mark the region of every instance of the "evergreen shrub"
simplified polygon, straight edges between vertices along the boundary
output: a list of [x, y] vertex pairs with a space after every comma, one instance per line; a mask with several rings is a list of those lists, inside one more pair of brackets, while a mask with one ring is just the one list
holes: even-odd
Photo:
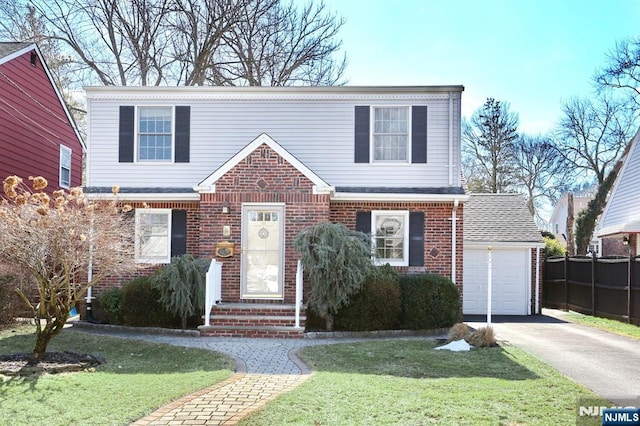
[[435, 274], [417, 274], [400, 276], [401, 304], [401, 315], [400, 319], [401, 327], [407, 329], [427, 329], [449, 327], [461, 320], [461, 304], [459, 291], [456, 285], [448, 278]]
[[122, 325], [124, 322], [122, 311], [123, 297], [123, 288], [113, 287], [101, 292], [93, 303], [92, 310], [92, 316], [94, 320], [110, 324], [118, 325]]
[[19, 312], [21, 304], [23, 303], [15, 290], [15, 277], [12, 275], [0, 275], [0, 325], [5, 325], [13, 323]]
[[142, 327], [173, 327], [181, 323], [174, 315], [167, 311], [160, 302], [161, 295], [159, 290], [153, 287], [150, 277], [140, 277], [129, 282], [123, 286], [122, 303], [122, 308], [121, 308], [124, 325]]
[[394, 269], [388, 265], [373, 268], [366, 278], [360, 291], [350, 298], [348, 305], [340, 310], [336, 316], [336, 329], [353, 331], [390, 330], [398, 327], [401, 308], [400, 301], [400, 291], [398, 275]]

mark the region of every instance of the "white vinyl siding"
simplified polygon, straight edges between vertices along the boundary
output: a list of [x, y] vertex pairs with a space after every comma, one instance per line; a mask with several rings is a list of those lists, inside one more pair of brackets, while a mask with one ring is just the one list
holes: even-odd
[[372, 241], [374, 257], [377, 263], [382, 264], [388, 263], [393, 266], [407, 266], [409, 252], [408, 248], [409, 234], [409, 211], [371, 211], [373, 237]]
[[59, 187], [69, 189], [71, 184], [72, 153], [72, 149], [60, 144], [59, 174]]
[[171, 209], [136, 209], [136, 228], [135, 250], [137, 262], [158, 264], [161, 263], [169, 263], [171, 256]]
[[[88, 99], [90, 126], [87, 183], [91, 186], [110, 186], [116, 183], [122, 187], [193, 187], [218, 168], [246, 145], [264, 132], [320, 177], [332, 186], [437, 187], [448, 186], [449, 178], [449, 101], [445, 95], [436, 99], [412, 98], [386, 99], [375, 102], [369, 97], [353, 99], [327, 99], [239, 100], [216, 100], [185, 96], [172, 100], [173, 105], [187, 105], [191, 106], [190, 129], [190, 163], [163, 163], [162, 169], [153, 163], [118, 163], [118, 115], [120, 105], [152, 106], [159, 101], [137, 96], [134, 103], [130, 98], [118, 99], [115, 95], [102, 99]], [[374, 103], [391, 106], [428, 105], [427, 163], [418, 164], [398, 163], [354, 164], [354, 106]], [[454, 186], [460, 186], [459, 154], [460, 98], [453, 100], [453, 171]]]
[[608, 204], [600, 221], [599, 229], [618, 226], [623, 224], [640, 220], [640, 197], [637, 195], [640, 188], [640, 144], [637, 139], [640, 135], [640, 131], [635, 137], [634, 144], [626, 159], [613, 189], [609, 198]]

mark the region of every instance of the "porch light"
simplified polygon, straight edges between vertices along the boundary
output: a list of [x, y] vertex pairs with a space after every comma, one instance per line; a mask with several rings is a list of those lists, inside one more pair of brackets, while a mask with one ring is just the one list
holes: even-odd
[[630, 235], [626, 234], [624, 236], [623, 234], [623, 238], [622, 241], [623, 245], [628, 245], [629, 243], [629, 236]]

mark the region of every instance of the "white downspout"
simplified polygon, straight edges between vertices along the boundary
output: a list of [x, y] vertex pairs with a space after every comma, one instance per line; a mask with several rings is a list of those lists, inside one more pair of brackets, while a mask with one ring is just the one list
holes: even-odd
[[448, 131], [449, 153], [449, 186], [453, 186], [453, 92], [449, 91], [449, 126]]
[[540, 314], [540, 290], [539, 286], [540, 280], [540, 247], [536, 247], [536, 271], [535, 294], [535, 314]]
[[451, 264], [452, 262], [451, 269], [451, 281], [456, 283], [456, 262], [457, 256], [456, 258], [457, 226], [457, 211], [459, 200], [456, 198], [454, 201], [454, 205], [452, 211], [452, 215], [451, 219], [452, 223], [452, 241], [451, 248], [452, 246]]

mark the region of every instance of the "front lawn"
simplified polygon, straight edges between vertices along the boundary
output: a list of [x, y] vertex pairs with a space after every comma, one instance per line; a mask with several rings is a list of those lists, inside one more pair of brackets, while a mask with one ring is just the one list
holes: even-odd
[[[19, 378], [0, 376], [0, 425], [104, 425], [127, 424], [149, 413], [168, 402], [196, 390], [207, 387], [233, 375], [234, 363], [222, 355], [206, 350], [185, 348], [82, 333], [65, 330], [50, 343], [48, 351], [59, 351], [72, 350], [77, 352], [101, 354], [107, 360], [106, 364], [98, 366], [95, 372], [70, 373]], [[30, 351], [34, 343], [33, 327], [22, 327], [15, 329], [0, 331], [0, 354]]]
[[[424, 424], [469, 425], [527, 425], [576, 424], [577, 398], [595, 398], [594, 394], [556, 372], [544, 363], [516, 348], [509, 346], [456, 353], [434, 350], [436, 342], [413, 340], [388, 340], [353, 344], [307, 347], [300, 354], [315, 373], [308, 381], [294, 391], [282, 396], [262, 410], [243, 421], [241, 425], [281, 425], [292, 424], [325, 425], [419, 425]], [[596, 418], [591, 422], [580, 424], [600, 424], [600, 419]]]
[[630, 324], [615, 320], [587, 315], [571, 311], [563, 315], [562, 318], [568, 321], [589, 326], [628, 337], [640, 339], [640, 327], [633, 324]]

